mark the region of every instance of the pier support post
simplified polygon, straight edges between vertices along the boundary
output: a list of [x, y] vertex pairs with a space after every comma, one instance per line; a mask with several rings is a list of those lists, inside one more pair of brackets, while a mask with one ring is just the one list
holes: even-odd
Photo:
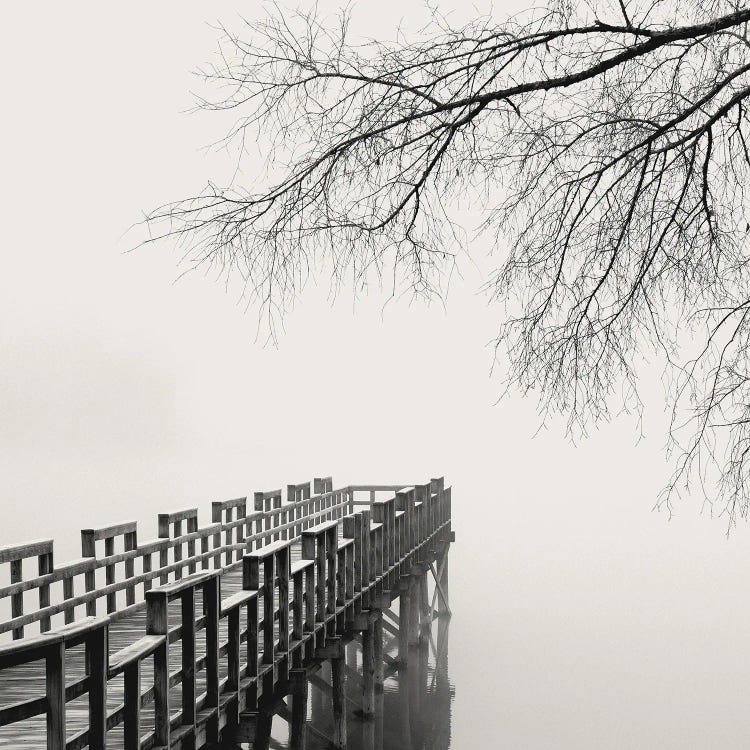
[[418, 593], [420, 616], [420, 626], [419, 639], [420, 645], [427, 645], [429, 642], [429, 635], [431, 630], [432, 614], [430, 610], [430, 606], [428, 586], [428, 576], [423, 573], [419, 578], [419, 588]]
[[375, 626], [373, 622], [370, 622], [366, 630], [362, 631], [362, 650], [363, 654], [362, 661], [363, 683], [363, 702], [362, 715], [366, 718], [370, 718], [374, 715], [375, 709], [375, 651], [374, 647], [375, 633]]
[[409, 584], [409, 602], [408, 623], [402, 623], [402, 627], [407, 627], [408, 635], [408, 647], [416, 647], [419, 643], [419, 627], [420, 609], [421, 605], [420, 600], [421, 581], [424, 576], [422, 575], [411, 576]]
[[289, 674], [289, 682], [291, 693], [291, 721], [289, 727], [289, 750], [304, 750], [305, 746], [308, 692], [308, 683], [306, 671], [302, 669], [292, 669]]
[[382, 691], [384, 682], [383, 644], [383, 619], [382, 612], [378, 611], [377, 616], [373, 624], [373, 647], [374, 669], [374, 681], [376, 691]]
[[330, 659], [332, 675], [333, 721], [333, 747], [337, 750], [346, 750], [347, 744], [346, 714], [345, 705], [345, 660], [343, 653], [339, 656]]
[[438, 600], [438, 611], [440, 615], [450, 615], [449, 594], [449, 576], [448, 571], [449, 551], [450, 545], [446, 543], [438, 568], [438, 575], [436, 585], [440, 590], [440, 596]]
[[273, 708], [269, 705], [269, 701], [261, 699], [255, 727], [255, 736], [252, 745], [253, 750], [268, 750], [271, 737], [273, 714]]
[[409, 634], [411, 602], [410, 598], [411, 577], [407, 576], [401, 584], [403, 587], [400, 592], [399, 603], [399, 621], [398, 644], [398, 657], [399, 667], [406, 666], [408, 658], [408, 648], [410, 639]]

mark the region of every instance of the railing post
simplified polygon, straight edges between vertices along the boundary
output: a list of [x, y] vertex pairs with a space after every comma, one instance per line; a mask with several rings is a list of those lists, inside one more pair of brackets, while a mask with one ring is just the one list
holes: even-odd
[[[353, 539], [353, 547], [351, 559], [351, 569], [347, 571], [347, 577], [350, 582], [347, 594], [347, 598], [351, 598], [362, 590], [362, 554], [363, 550], [362, 539], [362, 516], [359, 512], [354, 514], [345, 516], [343, 520], [343, 537]], [[362, 607], [362, 602], [360, 598], [357, 603], [356, 612], [360, 611]]]
[[[114, 536], [109, 536], [104, 538], [104, 552], [106, 558], [115, 554]], [[107, 564], [105, 567], [105, 584], [110, 585], [115, 583], [115, 564]], [[106, 608], [108, 615], [116, 610], [116, 593], [113, 592], [106, 595]]]
[[[189, 516], [186, 520], [186, 529], [188, 534], [197, 532], [198, 528], [198, 521], [197, 514]], [[187, 544], [188, 556], [190, 558], [194, 558], [196, 551], [196, 543], [195, 539], [190, 539]], [[192, 574], [196, 572], [196, 566], [195, 562], [188, 563], [188, 573]]]
[[[337, 527], [334, 526], [325, 532], [326, 562], [327, 566], [326, 575], [326, 595], [327, 602], [326, 611], [326, 615], [334, 615], [336, 611], [336, 607], [337, 595], [336, 591], [337, 577], [337, 558], [338, 540]], [[334, 616], [328, 624], [328, 635], [332, 636], [336, 636], [336, 621]]]
[[[246, 521], [236, 527], [236, 539], [238, 545], [244, 545], [245, 541], [245, 535]], [[237, 520], [244, 519], [247, 517], [247, 502], [245, 498], [244, 502], [237, 506], [236, 513]], [[238, 548], [236, 552], [235, 559], [237, 561], [241, 560], [243, 555], [243, 549]]]
[[[40, 576], [52, 573], [54, 568], [52, 551], [38, 556], [38, 571]], [[38, 597], [40, 610], [50, 605], [50, 588], [49, 584], [42, 584], [39, 588]], [[49, 616], [40, 618], [40, 631], [45, 632], [49, 631], [51, 626], [51, 620]]]
[[[256, 535], [260, 535], [263, 531], [263, 523], [265, 515], [264, 512], [264, 492], [254, 492], [254, 511], [260, 514], [256, 521]], [[271, 541], [266, 537], [256, 539], [255, 548], [257, 549], [269, 543]]]
[[240, 645], [241, 641], [240, 626], [240, 607], [235, 607], [227, 614], [227, 659], [228, 663], [227, 680], [227, 691], [236, 695], [235, 707], [228, 719], [228, 723], [231, 728], [236, 728], [238, 720], [240, 707], [240, 697], [239, 693], [240, 683]]
[[[82, 557], [91, 558], [96, 558], [95, 542], [94, 531], [90, 529], [81, 530]], [[89, 570], [84, 573], [85, 588], [87, 593], [95, 591], [96, 586], [95, 578], [97, 569], [93, 568]], [[86, 602], [86, 612], [87, 616], [96, 616], [96, 597]]]
[[212, 523], [217, 525], [216, 529], [213, 535], [213, 548], [216, 554], [213, 557], [213, 569], [219, 569], [222, 567], [221, 562], [221, 554], [220, 550], [221, 546], [221, 529], [222, 515], [220, 503], [214, 502], [212, 505]]
[[[181, 541], [173, 545], [173, 549], [174, 563], [176, 564], [181, 562], [183, 558], [182, 542]], [[173, 535], [176, 540], [182, 537], [182, 520], [176, 520], [173, 525], [174, 532]], [[178, 565], [174, 572], [175, 580], [179, 580], [183, 577], [182, 566]]]
[[[314, 632], [317, 618], [316, 613], [317, 596], [316, 595], [316, 565], [314, 563], [305, 569], [305, 583], [304, 632]], [[314, 536], [307, 534], [303, 530], [302, 535], [302, 547], [301, 554], [303, 559], [316, 561], [316, 541]], [[311, 639], [312, 643], [308, 644], [307, 650], [311, 653], [314, 651], [314, 639]]]
[[[281, 507], [282, 499], [280, 495], [272, 497], [272, 507], [274, 511], [280, 511]], [[275, 512], [273, 518], [273, 523], [272, 521], [273, 528], [277, 528], [281, 523], [281, 512]], [[278, 532], [273, 535], [273, 542], [278, 541], [280, 537]]]
[[[124, 548], [126, 552], [134, 552], [137, 548], [137, 530], [125, 533], [124, 540]], [[125, 561], [125, 577], [129, 579], [133, 578], [135, 574], [135, 559], [132, 558]], [[126, 605], [130, 606], [135, 603], [135, 586], [131, 585], [126, 588]]]
[[190, 586], [180, 593], [181, 607], [181, 658], [182, 676], [181, 691], [182, 713], [182, 725], [191, 727], [191, 736], [195, 737], [196, 725], [196, 687], [195, 664], [196, 653], [195, 594], [195, 586]]
[[66, 750], [66, 712], [65, 689], [65, 645], [63, 640], [50, 646], [46, 656], [46, 690], [47, 712], [46, 717], [47, 739], [47, 750]]
[[[15, 618], [23, 615], [23, 592], [19, 592], [11, 595], [11, 616]], [[22, 559], [18, 558], [10, 561], [10, 583], [20, 583], [22, 580]], [[13, 629], [12, 636], [14, 640], [22, 638], [24, 634], [24, 626], [22, 626]]]
[[[278, 649], [280, 655], [288, 657], [290, 643], [289, 595], [290, 569], [291, 562], [289, 546], [284, 545], [275, 553], [276, 561], [276, 574], [278, 578], [279, 620], [279, 644]], [[279, 678], [285, 682], [288, 676], [289, 661], [287, 657], [286, 664], [286, 672], [282, 673], [280, 664], [279, 671]]]
[[125, 710], [124, 717], [124, 750], [140, 750], [141, 722], [141, 659], [136, 659], [125, 668], [124, 677]]
[[[292, 612], [292, 638], [294, 641], [301, 642], [304, 636], [304, 570], [298, 570], [293, 573], [292, 587], [293, 585]], [[293, 658], [293, 662], [290, 667], [298, 668], [302, 666], [304, 659], [304, 649], [301, 645], [296, 648]]]
[[[142, 571], [144, 574], [152, 572], [152, 553], [148, 552], [143, 554], [141, 558], [142, 562]], [[152, 588], [153, 584], [153, 579], [149, 578], [143, 582], [143, 586], [144, 594]]]
[[165, 640], [154, 652], [154, 701], [155, 723], [154, 733], [155, 744], [170, 747], [169, 664], [168, 613], [168, 602], [167, 595], [158, 589], [153, 589], [146, 594], [147, 610], [147, 635], [165, 635]]
[[[69, 574], [64, 576], [63, 581], [63, 599], [67, 601], [74, 597], [74, 576]], [[65, 624], [69, 624], [73, 622], [75, 618], [75, 606], [70, 606], [65, 608], [64, 613], [64, 620]]]
[[206, 660], [205, 665], [206, 675], [207, 707], [216, 709], [216, 717], [210, 721], [207, 727], [207, 739], [212, 742], [218, 741], [219, 731], [219, 714], [220, 690], [219, 667], [219, 629], [221, 598], [220, 591], [220, 576], [217, 572], [203, 584], [203, 606], [206, 619], [205, 632]]
[[[166, 568], [169, 564], [169, 546], [170, 532], [168, 514], [158, 514], [158, 537], [165, 540], [164, 545], [159, 551], [159, 569]], [[168, 573], [162, 573], [159, 578], [160, 585], [168, 583]]]
[[[262, 623], [263, 641], [262, 660], [263, 664], [272, 664], [274, 653], [274, 603], [275, 581], [275, 554], [261, 556], [260, 550], [254, 553], [246, 554], [243, 560], [243, 588], [260, 592], [263, 597], [263, 619]], [[260, 584], [260, 569], [262, 563], [263, 569], [263, 585]]]
[[86, 660], [89, 684], [88, 689], [89, 719], [89, 750], [104, 750], [106, 746], [107, 718], [107, 680], [108, 658], [108, 627], [105, 623], [90, 632], [86, 639]]
[[371, 568], [371, 513], [369, 509], [363, 511], [359, 514], [361, 518], [361, 568], [361, 586], [364, 591], [361, 599], [363, 608], [369, 608], [371, 604], [371, 593], [370, 588], [372, 579]]
[[[246, 643], [247, 649], [247, 671], [248, 677], [257, 677], [259, 672], [258, 665], [258, 624], [259, 616], [257, 595], [247, 603], [247, 639]], [[257, 566], [251, 563], [251, 556], [246, 553], [243, 557], [243, 590], [259, 591], [258, 571]], [[257, 681], [252, 683], [252, 685], [248, 692], [247, 701], [247, 707], [252, 710], [257, 710]]]
[[[302, 536], [302, 558], [307, 559], [314, 559], [316, 573], [315, 578], [314, 619], [313, 630], [317, 623], [324, 622], [326, 609], [326, 570], [325, 537], [324, 533], [315, 533], [305, 529]], [[318, 645], [325, 645], [325, 634], [324, 629], [320, 636]], [[308, 605], [310, 597], [308, 597]]]

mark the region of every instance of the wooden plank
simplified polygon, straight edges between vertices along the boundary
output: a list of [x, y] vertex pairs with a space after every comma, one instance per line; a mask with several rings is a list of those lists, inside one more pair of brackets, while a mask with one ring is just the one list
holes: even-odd
[[114, 537], [137, 531], [137, 521], [128, 521], [109, 526], [92, 529], [84, 529], [81, 533], [92, 538], [95, 541], [99, 541], [108, 537]]
[[148, 657], [160, 646], [166, 641], [166, 635], [145, 635], [133, 643], [120, 650], [109, 657], [109, 668], [108, 673], [110, 678], [114, 677], [131, 665]]
[[159, 528], [166, 527], [170, 524], [179, 521], [186, 520], [192, 518], [197, 518], [198, 514], [198, 508], [189, 508], [158, 514], [157, 521]]
[[53, 550], [53, 541], [50, 539], [40, 539], [18, 544], [8, 545], [0, 547], [0, 563], [5, 563], [37, 556], [45, 554], [51, 554]]
[[251, 598], [257, 597], [258, 592], [254, 590], [241, 590], [221, 601], [221, 617], [223, 618], [239, 607], [249, 602]]

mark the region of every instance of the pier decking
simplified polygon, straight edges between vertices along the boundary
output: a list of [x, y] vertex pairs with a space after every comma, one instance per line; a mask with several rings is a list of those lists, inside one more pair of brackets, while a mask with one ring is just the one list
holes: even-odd
[[[268, 746], [272, 716], [278, 712], [289, 724], [290, 748], [305, 747], [308, 686], [323, 662], [330, 663], [333, 722], [332, 745], [345, 749], [347, 737], [344, 684], [348, 672], [344, 644], [355, 639], [361, 644], [361, 714], [366, 718], [375, 714], [375, 697], [387, 670], [406, 666], [410, 647], [427, 637], [434, 618], [449, 614], [447, 556], [451, 541], [451, 491], [440, 478], [421, 485], [358, 485], [334, 489], [329, 477], [287, 487], [285, 502], [281, 490], [255, 493], [249, 514], [247, 497], [212, 504], [212, 524], [199, 528], [197, 508], [158, 515], [158, 539], [139, 544], [135, 522], [81, 531], [83, 558], [55, 567], [51, 539], [0, 548], [0, 564], [10, 567], [10, 584], [0, 588], [0, 600], [10, 599], [10, 617], [0, 620], [0, 632], [13, 638], [0, 646], [0, 746], [70, 750], [123, 747], [127, 749], [230, 747], [245, 741], [259, 748]], [[384, 630], [397, 641], [397, 658], [383, 654]], [[37, 562], [36, 574], [24, 577], [24, 562]], [[397, 600], [398, 615], [388, 611]], [[291, 695], [291, 711], [282, 699]]]

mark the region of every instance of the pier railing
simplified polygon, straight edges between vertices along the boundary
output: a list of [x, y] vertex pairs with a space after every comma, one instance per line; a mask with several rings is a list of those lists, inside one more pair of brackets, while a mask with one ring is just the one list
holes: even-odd
[[[84, 606], [87, 617], [96, 615], [100, 598], [104, 600], [107, 613], [118, 619], [145, 607], [145, 594], [155, 583], [162, 584], [199, 570], [216, 569], [238, 562], [248, 549], [282, 539], [299, 539], [303, 529], [322, 520], [338, 518], [353, 510], [356, 492], [376, 492], [368, 486], [345, 487], [333, 490], [331, 477], [313, 479], [316, 494], [310, 495], [310, 483], [288, 485], [286, 502], [282, 502], [282, 489], [255, 493], [251, 501], [255, 508], [249, 513], [247, 497], [212, 503], [212, 524], [198, 527], [198, 508], [193, 508], [158, 514], [158, 539], [138, 543], [137, 523], [133, 521], [81, 531], [81, 558], [62, 564], [54, 563], [53, 539], [44, 539], [0, 548], [0, 567], [10, 567], [9, 584], [0, 588], [0, 602], [10, 598], [11, 617], [0, 622], [0, 634], [11, 631], [14, 639], [23, 638], [28, 626], [38, 622], [41, 633], [51, 630], [53, 617], [61, 614], [65, 623], [72, 623], [79, 614], [76, 608]], [[38, 592], [36, 606], [29, 607], [25, 592]], [[24, 574], [24, 568], [35, 559], [38, 565], [33, 574]], [[376, 490], [393, 492], [402, 486], [378, 485]]]
[[[139, 545], [134, 522], [82, 531], [83, 558], [55, 569], [52, 564], [52, 544], [49, 540], [0, 549], [1, 563], [39, 557], [39, 575], [15, 581], [0, 593], [12, 597], [37, 588], [40, 607], [29, 613], [20, 612], [17, 598], [10, 620], [2, 623], [2, 632], [12, 631], [15, 639], [0, 647], [0, 681], [6, 669], [36, 662], [44, 663], [46, 695], [0, 707], [0, 727], [46, 713], [47, 745], [51, 750], [104, 749], [108, 731], [123, 724], [126, 750], [177, 746], [186, 738], [195, 749], [219, 739], [224, 731], [235, 732], [245, 711], [257, 711], [259, 703], [288, 684], [294, 672], [322, 655], [333, 658], [345, 631], [367, 629], [368, 612], [388, 607], [414, 568], [432, 563], [438, 545], [450, 541], [451, 490], [439, 479], [409, 488], [397, 485], [349, 486], [334, 491], [329, 477], [305, 485], [289, 485], [285, 504], [279, 491], [254, 494], [254, 512], [248, 514], [246, 498], [213, 504], [213, 524], [199, 529], [196, 509], [159, 515], [159, 540]], [[113, 655], [108, 654], [108, 627], [112, 621], [145, 606], [146, 631], [143, 637]], [[66, 737], [66, 703], [88, 694], [89, 725], [71, 738]], [[74, 681], [66, 680], [66, 651], [82, 643], [86, 649], [85, 675]], [[242, 565], [242, 591], [221, 599], [221, 572]], [[107, 712], [107, 683], [124, 674], [124, 698], [121, 705]], [[65, 597], [59, 604], [49, 604], [49, 586], [62, 580]], [[153, 703], [153, 730], [144, 734], [140, 713]], [[25, 626], [38, 621], [44, 633], [18, 639]], [[62, 612], [68, 625], [48, 632], [50, 618]], [[170, 649], [180, 649], [182, 667], [170, 672]], [[144, 665], [153, 660], [153, 683], [143, 690]], [[179, 624], [170, 624], [169, 607], [175, 600], [180, 602]], [[301, 539], [301, 559], [292, 562], [291, 545]], [[75, 596], [73, 581], [82, 576], [86, 591]], [[96, 616], [98, 599], [106, 599], [107, 616]], [[86, 606], [87, 618], [71, 623], [79, 606]], [[95, 572], [104, 568], [105, 585], [96, 586]], [[206, 642], [201, 656], [196, 647], [199, 632]], [[96, 543], [103, 540], [105, 555], [96, 557]], [[115, 538], [122, 537], [124, 550], [115, 552]], [[220, 638], [220, 621], [226, 620], [226, 639]], [[174, 686], [180, 685], [179, 704], [174, 704]], [[117, 581], [117, 565], [122, 565], [126, 576]], [[226, 677], [220, 679], [220, 661], [225, 660]], [[142, 587], [144, 600], [138, 601], [137, 588]], [[124, 595], [123, 607], [118, 609], [119, 594]]]

